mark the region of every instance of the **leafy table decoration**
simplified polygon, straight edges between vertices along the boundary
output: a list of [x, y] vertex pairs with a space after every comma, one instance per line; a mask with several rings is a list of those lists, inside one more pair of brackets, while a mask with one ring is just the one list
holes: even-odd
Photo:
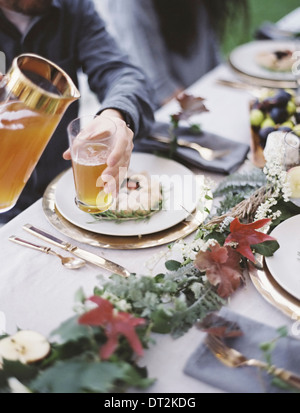
[[300, 208], [290, 202], [288, 183], [281, 164], [276, 157], [280, 147], [265, 157], [267, 161], [263, 172], [256, 169], [245, 174], [234, 174], [225, 179], [215, 191], [215, 198], [219, 198], [219, 210], [216, 214], [212, 212], [206, 221], [200, 225], [193, 240], [188, 243], [181, 239], [169, 246], [168, 251], [171, 258], [165, 262], [165, 272], [154, 275], [133, 274], [126, 279], [114, 274], [109, 279], [99, 276], [99, 285], [95, 286], [93, 297], [86, 297], [83, 291], [78, 292], [77, 314], [60, 325], [48, 338], [52, 349], [44, 359], [34, 362], [25, 362], [5, 359], [0, 351], [0, 392], [77, 393], [92, 393], [125, 392], [134, 387], [144, 389], [152, 385], [156, 378], [148, 378], [147, 367], [143, 365], [143, 354], [155, 344], [153, 333], [169, 334], [175, 339], [186, 333], [191, 327], [200, 323], [208, 316], [227, 304], [227, 300], [244, 285], [248, 262], [256, 263], [256, 256], [270, 256], [280, 247], [276, 240], [268, 235], [269, 231], [285, 219], [300, 213]]
[[207, 108], [204, 103], [205, 99], [199, 96], [195, 96], [182, 92], [176, 99], [179, 104], [180, 108], [178, 112], [171, 115], [170, 118], [169, 135], [171, 139], [170, 150], [170, 157], [173, 157], [176, 151], [177, 147], [177, 143], [178, 137], [177, 132], [181, 121], [187, 122], [191, 131], [198, 133], [201, 131], [201, 127], [198, 123], [196, 124], [191, 122], [191, 118], [195, 115], [207, 112], [210, 112]]

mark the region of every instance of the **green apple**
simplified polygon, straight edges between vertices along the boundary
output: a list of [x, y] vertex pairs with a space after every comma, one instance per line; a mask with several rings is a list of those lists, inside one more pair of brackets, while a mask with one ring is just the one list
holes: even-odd
[[293, 121], [289, 120], [284, 122], [279, 126], [288, 127], [291, 129], [295, 128], [294, 127], [294, 125]]
[[296, 166], [288, 170], [288, 180], [292, 194], [291, 195], [292, 198], [300, 198], [300, 166]]
[[262, 111], [258, 109], [252, 109], [250, 112], [250, 121], [251, 125], [255, 127], [259, 127], [264, 119], [264, 115]]
[[267, 88], [266, 88], [264, 89], [263, 89], [259, 96], [259, 100], [262, 101], [263, 101], [268, 98], [274, 96], [276, 92], [276, 90]]
[[284, 89], [284, 90], [292, 96], [290, 97], [294, 97], [295, 95], [295, 90], [293, 89], [288, 88]]
[[18, 332], [14, 335], [0, 340], [0, 359], [4, 359], [12, 361], [18, 361], [24, 364], [35, 363], [33, 362], [39, 361], [46, 357], [49, 354], [51, 347], [49, 343], [44, 336], [36, 332], [27, 330], [23, 330]]
[[265, 118], [261, 124], [261, 128], [274, 127], [275, 125], [275, 124], [274, 120], [269, 117], [266, 118], [266, 120]]
[[291, 100], [289, 101], [288, 102], [286, 108], [287, 111], [290, 117], [291, 116], [296, 112], [296, 107], [295, 103]]
[[296, 124], [293, 128], [293, 133], [300, 137], [300, 124]]

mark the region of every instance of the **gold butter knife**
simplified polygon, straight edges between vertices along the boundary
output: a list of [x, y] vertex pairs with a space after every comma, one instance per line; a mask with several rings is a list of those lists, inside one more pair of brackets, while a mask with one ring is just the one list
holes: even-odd
[[23, 229], [32, 234], [43, 240], [48, 241], [54, 245], [59, 247], [73, 254], [78, 257], [83, 259], [95, 265], [122, 276], [126, 278], [130, 276], [130, 272], [126, 269], [118, 264], [117, 264], [98, 255], [85, 250], [71, 244], [67, 242], [63, 241], [52, 235], [42, 230], [35, 227], [30, 224], [23, 225]]

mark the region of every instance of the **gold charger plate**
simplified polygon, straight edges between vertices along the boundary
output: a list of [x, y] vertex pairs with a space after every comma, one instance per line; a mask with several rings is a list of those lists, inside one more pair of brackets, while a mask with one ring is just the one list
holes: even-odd
[[265, 262], [264, 257], [260, 257], [256, 266], [249, 263], [248, 268], [249, 274], [252, 281], [254, 285], [257, 290], [267, 301], [286, 315], [291, 318], [295, 320], [300, 318], [300, 301], [296, 298], [291, 295], [276, 282], [269, 270]]
[[[162, 231], [147, 235], [139, 236], [132, 236], [128, 237], [124, 236], [119, 237], [99, 234], [81, 228], [71, 223], [60, 214], [56, 207], [55, 200], [55, 193], [56, 185], [64, 172], [52, 181], [48, 186], [43, 197], [43, 210], [48, 220], [58, 231], [74, 240], [93, 246], [109, 249], [127, 250], [142, 249], [158, 246], [171, 243], [179, 239], [184, 238], [196, 231], [199, 226], [209, 214], [198, 211], [195, 211], [189, 218], [170, 228]], [[206, 208], [210, 209], [212, 202], [211, 200], [205, 200]]]
[[288, 80], [276, 80], [263, 78], [244, 73], [234, 66], [230, 60], [228, 62], [233, 71], [244, 81], [247, 83], [251, 84], [253, 86], [270, 88], [279, 89], [297, 89], [298, 85], [296, 81]]

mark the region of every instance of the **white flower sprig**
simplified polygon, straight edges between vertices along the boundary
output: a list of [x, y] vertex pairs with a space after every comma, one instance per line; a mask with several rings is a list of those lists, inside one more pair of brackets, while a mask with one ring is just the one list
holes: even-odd
[[291, 191], [287, 176], [287, 173], [284, 169], [284, 133], [278, 131], [270, 134], [268, 140], [264, 153], [266, 163], [263, 171], [266, 175], [268, 188], [270, 188], [272, 192], [268, 197], [265, 202], [261, 204], [257, 210], [255, 217], [255, 220], [266, 218], [274, 220], [281, 216], [281, 210], [274, 211], [272, 209], [277, 203], [279, 198], [281, 198], [286, 202], [290, 201]]
[[186, 243], [182, 240], [177, 241], [172, 247], [172, 251], [176, 253], [176, 252], [180, 253], [185, 261], [188, 260], [194, 261], [196, 257], [198, 252], [202, 249], [205, 244], [205, 241], [199, 238], [200, 239], [196, 239], [191, 242]]

